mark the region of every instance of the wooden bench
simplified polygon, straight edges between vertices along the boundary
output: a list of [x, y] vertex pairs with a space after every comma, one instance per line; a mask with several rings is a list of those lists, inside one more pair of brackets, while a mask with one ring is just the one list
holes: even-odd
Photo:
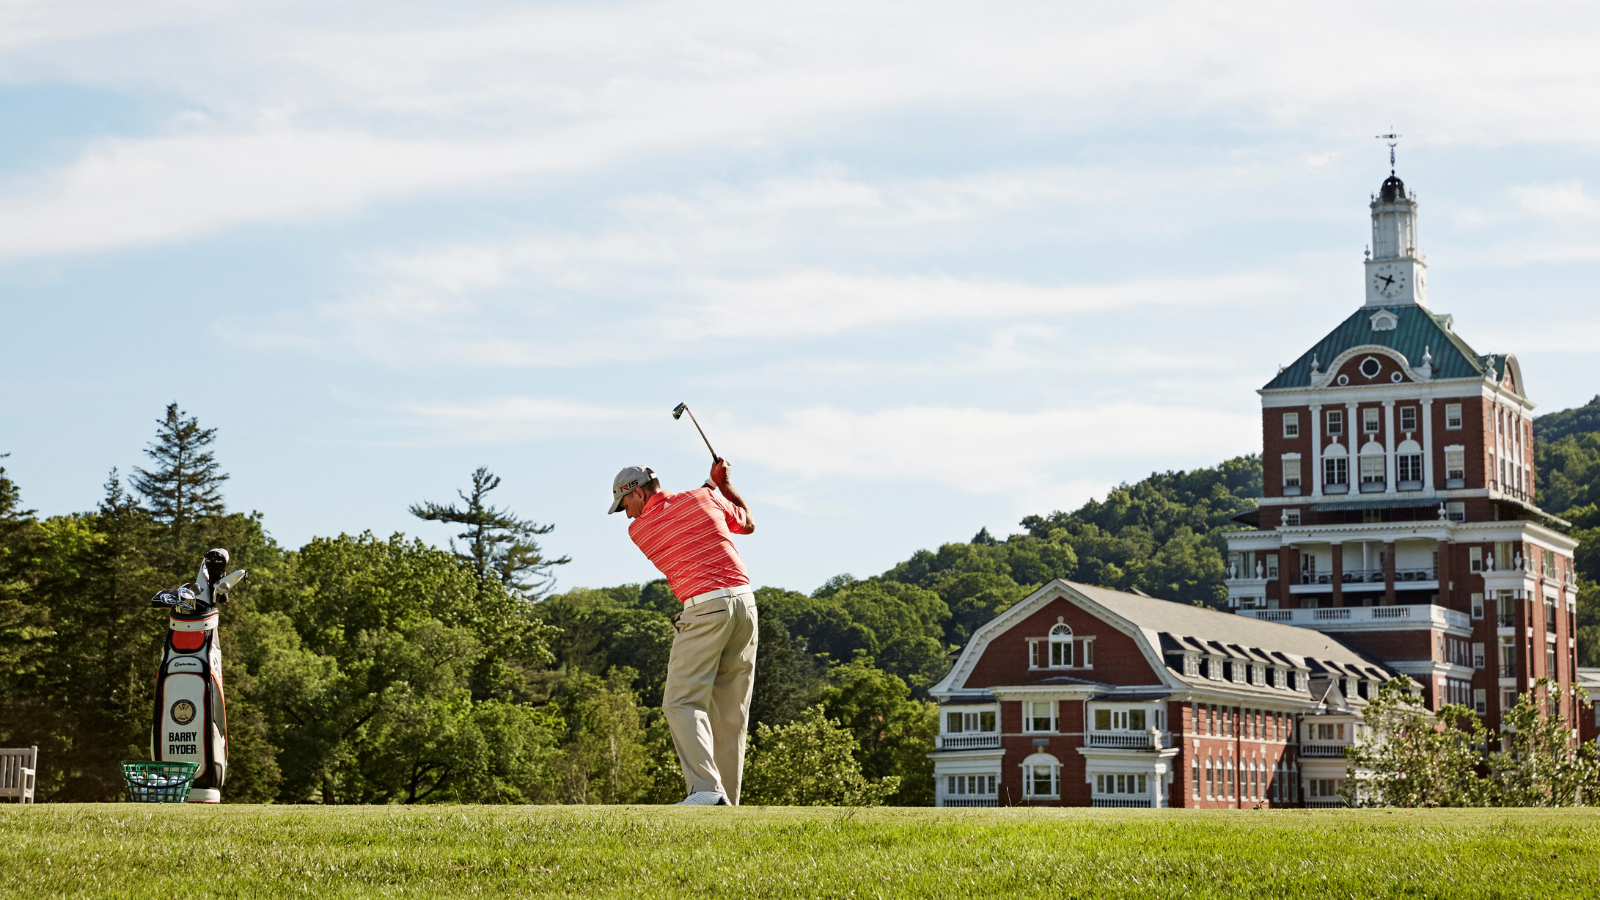
[[17, 802], [30, 804], [34, 802], [35, 779], [37, 766], [38, 747], [28, 748], [0, 749], [0, 798], [15, 798]]

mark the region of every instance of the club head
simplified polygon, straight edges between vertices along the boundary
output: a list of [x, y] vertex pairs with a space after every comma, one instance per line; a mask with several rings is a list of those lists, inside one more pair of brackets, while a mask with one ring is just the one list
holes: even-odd
[[680, 420], [682, 415], [687, 409], [686, 403], [680, 403], [673, 411], [672, 415], [675, 420]]

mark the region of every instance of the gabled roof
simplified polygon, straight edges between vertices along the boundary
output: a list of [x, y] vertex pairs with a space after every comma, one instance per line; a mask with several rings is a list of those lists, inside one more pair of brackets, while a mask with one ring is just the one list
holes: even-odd
[[1132, 635], [1171, 688], [1188, 686], [1279, 695], [1283, 690], [1187, 677], [1166, 665], [1165, 654], [1175, 652], [1193, 653], [1384, 681], [1396, 673], [1318, 631], [1058, 579], [1049, 583], [979, 628], [961, 653], [949, 674], [930, 690], [936, 696], [959, 690], [992, 640], [1058, 597], [1064, 597], [1106, 618], [1109, 624]]
[[1138, 596], [1104, 588], [1070, 583], [1072, 587], [1118, 615], [1167, 639], [1186, 639], [1187, 643], [1204, 642], [1210, 647], [1202, 652], [1248, 661], [1265, 662], [1273, 654], [1341, 665], [1363, 671], [1374, 669], [1384, 672], [1381, 666], [1325, 634], [1312, 629], [1269, 622], [1203, 607]]
[[[1373, 345], [1388, 347], [1403, 355], [1413, 368], [1422, 366], [1425, 354], [1431, 354], [1432, 380], [1481, 377], [1491, 368], [1491, 357], [1479, 354], [1451, 330], [1452, 317], [1446, 314], [1434, 314], [1420, 306], [1401, 305], [1381, 308], [1398, 319], [1394, 329], [1374, 331], [1371, 320], [1380, 308], [1366, 307], [1358, 309], [1326, 336], [1278, 374], [1262, 389], [1267, 390], [1307, 387], [1310, 383], [1312, 360], [1317, 361], [1323, 372], [1340, 355], [1356, 346]], [[1492, 356], [1496, 382], [1504, 376], [1505, 355]]]

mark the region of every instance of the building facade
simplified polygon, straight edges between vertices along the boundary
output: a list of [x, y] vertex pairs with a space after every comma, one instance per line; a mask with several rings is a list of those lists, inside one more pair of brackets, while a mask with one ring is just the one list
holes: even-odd
[[1345, 777], [1344, 750], [1362, 733], [1361, 710], [1383, 683], [1399, 674], [1321, 632], [1060, 580], [1048, 584], [979, 629], [932, 694], [940, 703], [941, 727], [933, 754], [938, 806], [1054, 805], [1058, 806], [1232, 808], [1339, 805], [1338, 790]]
[[1471, 706], [1495, 729], [1502, 710], [1543, 676], [1560, 683], [1562, 711], [1572, 721], [1570, 690], [1577, 671], [1575, 541], [1550, 526], [1567, 524], [1536, 507], [1531, 401], [1514, 354], [1477, 354], [1455, 330], [1453, 318], [1428, 309], [1425, 260], [1417, 240], [1417, 200], [1392, 173], [1370, 204], [1374, 243], [1366, 259], [1365, 303], [1259, 391], [1262, 400], [1264, 497], [1249, 522], [1255, 529], [1229, 534], [1228, 602], [1242, 616], [1316, 629], [1420, 682], [1432, 708], [1453, 702]]
[[1408, 676], [1433, 709], [1450, 702], [1472, 706], [1493, 730], [1503, 710], [1541, 676], [1560, 683], [1560, 711], [1572, 720], [1577, 667], [1575, 545], [1536, 504], [1531, 402], [1514, 355], [1479, 355], [1455, 332], [1452, 317], [1429, 311], [1415, 197], [1392, 172], [1370, 204], [1373, 232], [1363, 305], [1262, 388], [1264, 498], [1228, 541], [1228, 613], [1062, 581], [1051, 582], [979, 629], [932, 694], [941, 704], [941, 727], [933, 757], [939, 806], [1041, 805], [1220, 808], [1335, 805], [1348, 770], [1343, 751], [1363, 734], [1362, 709], [1388, 679]]

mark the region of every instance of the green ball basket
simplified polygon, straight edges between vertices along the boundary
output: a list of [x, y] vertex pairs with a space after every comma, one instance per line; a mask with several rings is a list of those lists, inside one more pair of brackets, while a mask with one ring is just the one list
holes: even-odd
[[190, 762], [123, 761], [121, 765], [127, 791], [127, 799], [131, 802], [162, 803], [182, 803], [187, 801], [193, 779], [198, 769], [198, 764]]

